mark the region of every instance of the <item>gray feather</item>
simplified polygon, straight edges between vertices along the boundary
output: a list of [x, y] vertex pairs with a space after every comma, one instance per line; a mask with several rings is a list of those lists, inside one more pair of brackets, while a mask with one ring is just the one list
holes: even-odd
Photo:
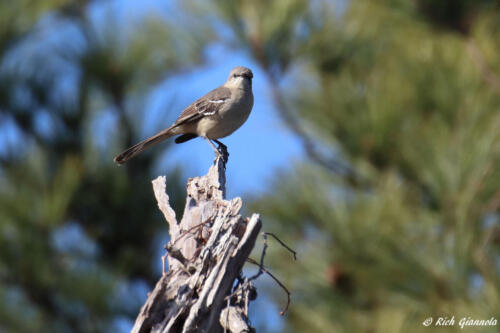
[[187, 122], [195, 121], [205, 116], [211, 116], [216, 114], [223, 106], [225, 101], [231, 97], [231, 90], [228, 88], [222, 86], [211, 91], [204, 96], [200, 98], [193, 103], [184, 110], [178, 118], [172, 127], [176, 127]]

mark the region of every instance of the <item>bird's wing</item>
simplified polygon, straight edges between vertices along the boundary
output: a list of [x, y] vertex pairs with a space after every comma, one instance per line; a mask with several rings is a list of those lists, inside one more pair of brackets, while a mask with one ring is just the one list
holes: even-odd
[[204, 96], [200, 98], [193, 103], [184, 110], [172, 126], [172, 127], [176, 127], [185, 123], [195, 121], [203, 117], [215, 115], [221, 108], [225, 103], [231, 96], [231, 92], [229, 88], [228, 88], [222, 86], [211, 91]]

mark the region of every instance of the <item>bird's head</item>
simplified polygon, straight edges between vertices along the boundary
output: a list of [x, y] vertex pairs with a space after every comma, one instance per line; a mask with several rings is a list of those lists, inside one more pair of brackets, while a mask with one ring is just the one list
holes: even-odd
[[251, 85], [253, 74], [251, 70], [245, 67], [241, 66], [237, 66], [231, 71], [227, 81], [227, 83], [232, 85], [237, 86]]

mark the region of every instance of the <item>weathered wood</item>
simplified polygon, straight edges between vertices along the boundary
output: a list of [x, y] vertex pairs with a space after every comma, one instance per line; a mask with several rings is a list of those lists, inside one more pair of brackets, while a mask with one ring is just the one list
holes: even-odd
[[[166, 179], [163, 175], [153, 181], [153, 189], [158, 205], [170, 227], [169, 231], [171, 238], [167, 246], [168, 270], [159, 280], [139, 313], [132, 331], [134, 333], [159, 332], [223, 332], [223, 327], [229, 332], [253, 332], [254, 330], [249, 324], [247, 313], [248, 300], [241, 296], [249, 294], [240, 290], [232, 295], [234, 282], [238, 279], [243, 266], [253, 248], [261, 227], [261, 222], [257, 214], [245, 219], [238, 215], [242, 205], [240, 197], [225, 201], [225, 165], [221, 158], [217, 158], [207, 175], [188, 180], [186, 204], [182, 220], [178, 222], [169, 202], [169, 198], [166, 192]], [[241, 288], [249, 288], [249, 283], [240, 283]]]

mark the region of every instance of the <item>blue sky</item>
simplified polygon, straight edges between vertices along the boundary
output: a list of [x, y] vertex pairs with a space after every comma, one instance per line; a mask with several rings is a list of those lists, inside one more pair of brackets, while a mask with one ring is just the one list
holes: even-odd
[[[241, 195], [248, 191], [254, 193], [265, 189], [275, 171], [279, 168], [287, 168], [293, 160], [300, 158], [302, 151], [299, 141], [282, 123], [275, 109], [270, 95], [267, 91], [267, 83], [260, 69], [243, 54], [226, 50], [220, 45], [210, 46], [208, 64], [180, 78], [174, 78], [163, 83], [157, 93], [152, 96], [150, 103], [158, 105], [155, 100], [165, 98], [164, 94], [174, 94], [179, 102], [173, 103], [171, 113], [176, 116], [186, 106], [194, 100], [225, 81], [230, 70], [237, 65], [243, 65], [252, 69], [254, 73], [253, 89], [255, 98], [254, 108], [247, 122], [237, 131], [227, 138], [221, 139], [228, 147], [230, 157], [227, 169], [227, 178], [228, 196]], [[185, 176], [191, 177], [205, 173], [212, 161], [214, 156], [212, 148], [203, 140], [199, 138], [180, 145], [175, 145], [162, 162], [168, 169], [169, 159], [173, 159], [173, 166], [180, 162], [185, 171]], [[165, 121], [165, 127], [171, 123], [172, 119], [164, 119], [158, 121]]]
[[[144, 110], [128, 110], [137, 120], [144, 114], [143, 138], [153, 135], [159, 129], [169, 126], [186, 106], [209, 91], [223, 83], [233, 67], [241, 65], [251, 68], [254, 73], [253, 88], [255, 102], [253, 110], [247, 122], [236, 132], [221, 141], [227, 145], [230, 155], [227, 171], [227, 197], [240, 196], [248, 192], [257, 193], [265, 189], [276, 170], [288, 167], [293, 161], [301, 158], [303, 154], [299, 140], [281, 122], [267, 88], [265, 77], [259, 67], [242, 51], [235, 49], [228, 49], [222, 44], [211, 44], [205, 51], [205, 63], [179, 75], [167, 78], [153, 89]], [[179, 11], [178, 1], [161, 1], [147, 0], [139, 3], [132, 0], [114, 0], [104, 5], [100, 4], [93, 7], [90, 13], [98, 24], [107, 23], [109, 9], [125, 29], [130, 28], [129, 22], [135, 21], [143, 15], [164, 15], [170, 22], [184, 16]], [[164, 156], [156, 173], [159, 176], [174, 167], [181, 165], [184, 172], [185, 179], [206, 173], [214, 157], [213, 150], [204, 140], [198, 138], [180, 145], [173, 145]], [[161, 144], [151, 149], [162, 150], [167, 146]]]

